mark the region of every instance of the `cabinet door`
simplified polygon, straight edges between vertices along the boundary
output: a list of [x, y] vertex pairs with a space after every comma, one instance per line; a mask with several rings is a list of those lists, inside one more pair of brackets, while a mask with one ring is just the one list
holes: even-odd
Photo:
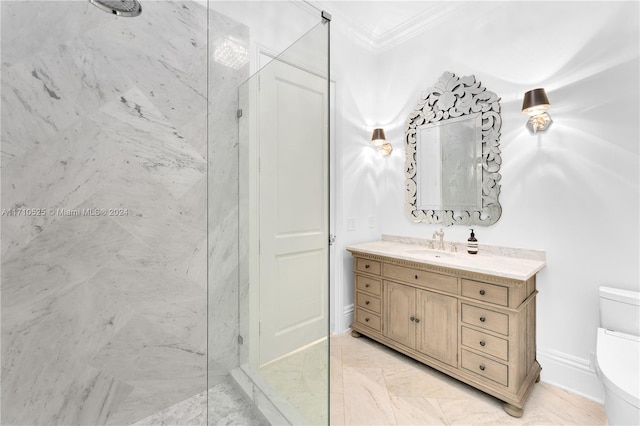
[[384, 286], [385, 290], [384, 303], [384, 335], [389, 338], [408, 347], [414, 348], [416, 335], [415, 330], [416, 323], [410, 319], [415, 317], [415, 289], [411, 287], [393, 282], [385, 281]]
[[457, 298], [424, 290], [416, 290], [416, 310], [417, 326], [416, 349], [424, 354], [453, 366], [457, 367], [457, 344], [458, 340], [457, 327]]

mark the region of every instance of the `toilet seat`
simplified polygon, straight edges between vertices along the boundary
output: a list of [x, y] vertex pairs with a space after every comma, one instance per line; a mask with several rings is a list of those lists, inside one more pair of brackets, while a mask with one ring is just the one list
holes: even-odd
[[630, 404], [636, 407], [640, 407], [640, 380], [639, 376], [640, 370], [640, 337], [612, 331], [602, 328], [598, 328], [597, 343], [597, 353], [596, 357], [598, 372], [606, 387]]

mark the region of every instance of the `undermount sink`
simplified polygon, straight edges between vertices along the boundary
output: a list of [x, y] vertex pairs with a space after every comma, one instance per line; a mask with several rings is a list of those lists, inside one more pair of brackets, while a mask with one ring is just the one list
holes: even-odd
[[455, 256], [455, 254], [447, 252], [437, 250], [429, 249], [412, 249], [404, 251], [405, 253], [416, 256], [425, 257], [441, 258], [442, 257], [451, 257]]

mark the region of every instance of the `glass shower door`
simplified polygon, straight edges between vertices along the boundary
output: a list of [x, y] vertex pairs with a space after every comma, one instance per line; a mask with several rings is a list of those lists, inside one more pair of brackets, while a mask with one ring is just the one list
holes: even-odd
[[328, 243], [329, 213], [329, 23], [323, 21], [239, 87], [239, 102], [242, 113], [239, 124], [240, 158], [239, 216], [240, 278], [239, 306], [240, 318], [240, 370], [277, 413], [293, 424], [328, 424], [329, 247]]

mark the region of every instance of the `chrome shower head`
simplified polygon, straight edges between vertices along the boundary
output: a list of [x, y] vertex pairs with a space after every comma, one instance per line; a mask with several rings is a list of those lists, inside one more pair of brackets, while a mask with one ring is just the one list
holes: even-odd
[[140, 4], [137, 0], [89, 0], [90, 3], [99, 8], [107, 12], [118, 16], [129, 17], [134, 17], [140, 15], [142, 8]]

